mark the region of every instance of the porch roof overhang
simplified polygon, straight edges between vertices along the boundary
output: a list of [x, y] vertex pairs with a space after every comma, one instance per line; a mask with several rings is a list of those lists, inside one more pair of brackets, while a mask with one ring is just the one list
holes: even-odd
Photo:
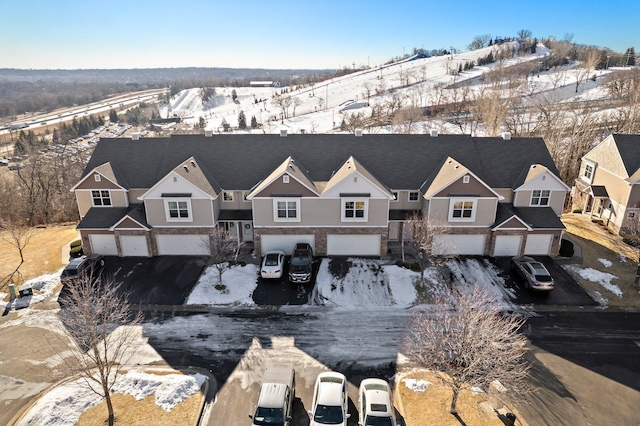
[[221, 221], [252, 221], [253, 217], [252, 210], [247, 209], [245, 210], [220, 210], [218, 220]]
[[609, 198], [609, 196], [605, 186], [599, 185], [591, 185], [589, 188], [589, 193], [595, 198]]

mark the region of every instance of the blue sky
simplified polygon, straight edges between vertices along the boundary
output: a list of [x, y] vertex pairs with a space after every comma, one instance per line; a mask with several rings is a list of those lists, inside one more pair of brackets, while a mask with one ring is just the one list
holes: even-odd
[[412, 1], [342, 0], [307, 1], [293, 0], [255, 1], [222, 1], [182, 0], [178, 1], [120, 0], [0, 0], [0, 68], [25, 68], [42, 69], [187, 67], [309, 68], [318, 69], [379, 64], [414, 47], [465, 49], [475, 35], [514, 36], [519, 29], [529, 29], [538, 39], [553, 35], [560, 39], [570, 32], [575, 43], [605, 46], [621, 52], [632, 46], [640, 51], [640, 0], [597, 1], [593, 0], [480, 1], [466, 0], [447, 1], [419, 0]]

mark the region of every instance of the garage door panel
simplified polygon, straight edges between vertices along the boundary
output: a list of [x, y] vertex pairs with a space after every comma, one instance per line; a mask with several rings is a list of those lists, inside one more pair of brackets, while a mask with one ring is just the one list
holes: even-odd
[[380, 235], [366, 235], [332, 234], [327, 234], [327, 255], [342, 256], [380, 256]]
[[534, 234], [532, 235], [528, 235], [525, 245], [524, 255], [549, 255], [553, 238], [553, 234]]
[[485, 235], [469, 234], [471, 235], [438, 235], [434, 237], [432, 253], [436, 255], [444, 255], [448, 254], [455, 255], [484, 255]]
[[130, 235], [124, 235], [120, 237], [120, 244], [122, 256], [141, 256], [148, 257], [149, 253], [146, 236]]
[[515, 256], [519, 255], [522, 241], [522, 235], [498, 235], [495, 239], [495, 244], [493, 256]]
[[209, 236], [205, 234], [187, 235], [172, 235], [160, 234], [156, 236], [157, 247], [159, 255], [210, 255], [209, 243]]
[[105, 255], [117, 256], [118, 254], [116, 243], [115, 236], [111, 234], [93, 234], [89, 236], [90, 240], [92, 253], [95, 253]]
[[299, 235], [262, 235], [261, 240], [261, 252], [264, 254], [270, 251], [282, 251], [289, 256], [293, 251], [297, 243], [309, 243], [315, 252], [315, 235], [311, 234], [301, 234]]

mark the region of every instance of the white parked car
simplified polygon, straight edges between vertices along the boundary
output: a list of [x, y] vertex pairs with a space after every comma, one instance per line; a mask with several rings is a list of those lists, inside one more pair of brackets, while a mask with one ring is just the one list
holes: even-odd
[[284, 266], [284, 262], [285, 256], [282, 251], [271, 251], [266, 253], [262, 260], [261, 273], [262, 278], [268, 278], [277, 279], [282, 277]]
[[381, 379], [372, 378], [362, 380], [359, 389], [359, 398], [358, 402], [359, 410], [359, 426], [396, 426], [395, 414], [391, 398], [391, 390], [389, 384]]
[[347, 382], [346, 378], [343, 374], [335, 372], [325, 372], [318, 375], [314, 389], [314, 393], [311, 408], [308, 412], [311, 420], [310, 426], [327, 425], [334, 425], [347, 426], [347, 419], [351, 416], [348, 413], [348, 405]]

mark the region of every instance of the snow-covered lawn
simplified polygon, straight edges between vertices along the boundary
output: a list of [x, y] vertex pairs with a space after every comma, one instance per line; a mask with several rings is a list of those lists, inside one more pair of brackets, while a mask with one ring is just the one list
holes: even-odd
[[[168, 412], [190, 396], [200, 391], [203, 384], [207, 381], [207, 377], [197, 373], [188, 375], [180, 374], [155, 374], [139, 371], [131, 371], [118, 377], [113, 389], [115, 393], [120, 393], [133, 396], [137, 400], [141, 400], [151, 395], [155, 395], [155, 403]], [[102, 402], [102, 398], [92, 391], [82, 378], [56, 387], [38, 400], [30, 409], [23, 418], [21, 424], [26, 425], [71, 426], [76, 424], [82, 413]]]
[[252, 294], [257, 285], [258, 272], [259, 266], [252, 264], [234, 267], [224, 272], [222, 277], [223, 287], [216, 288], [219, 281], [219, 277], [218, 270], [214, 267], [208, 267], [198, 281], [196, 285], [186, 301], [186, 305], [254, 305], [252, 298]]
[[[604, 288], [620, 298], [623, 298], [623, 293], [618, 285], [611, 282], [613, 280], [618, 278], [617, 276], [609, 273], [599, 271], [592, 268], [583, 268], [573, 265], [566, 265], [565, 268], [566, 269], [577, 274], [584, 279], [601, 285]], [[601, 261], [606, 259], [598, 259]]]

